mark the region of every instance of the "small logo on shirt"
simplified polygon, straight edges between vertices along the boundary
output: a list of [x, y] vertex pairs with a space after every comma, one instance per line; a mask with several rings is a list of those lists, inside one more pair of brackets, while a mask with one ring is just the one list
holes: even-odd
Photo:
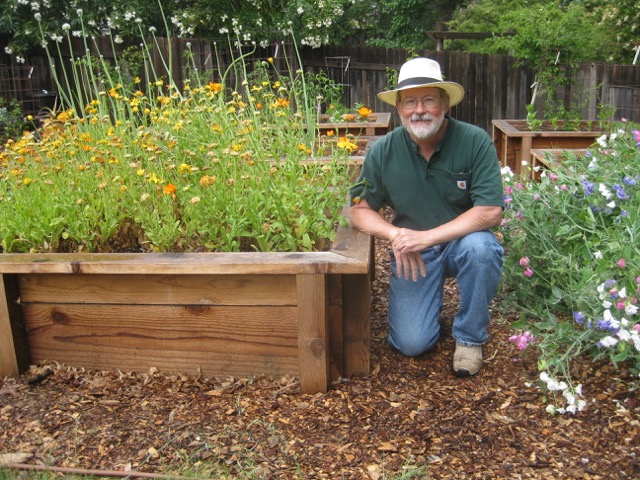
[[465, 180], [458, 180], [457, 183], [457, 187], [462, 190], [466, 190], [467, 188], [467, 181]]

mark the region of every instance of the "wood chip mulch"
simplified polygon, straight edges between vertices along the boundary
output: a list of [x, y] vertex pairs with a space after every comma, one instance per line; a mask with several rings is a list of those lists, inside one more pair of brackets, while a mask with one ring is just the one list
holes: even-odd
[[407, 358], [392, 350], [386, 342], [387, 245], [377, 242], [378, 259], [372, 313], [372, 371], [367, 377], [347, 379], [334, 383], [327, 394], [300, 395], [296, 378], [198, 378], [154, 372], [135, 374], [116, 371], [91, 371], [54, 364], [40, 365], [18, 378], [0, 378], [0, 462], [107, 471], [156, 473], [209, 472], [222, 467], [232, 474], [251, 472], [258, 479], [392, 479], [421, 466], [424, 473], [411, 478], [450, 479], [640, 479], [640, 399], [627, 369], [585, 361], [575, 367], [576, 381], [583, 383], [588, 406], [583, 413], [552, 416], [545, 412], [544, 395], [538, 387], [535, 359], [522, 358], [509, 340], [511, 317], [495, 302], [490, 342], [485, 348], [486, 367], [475, 377], [460, 380], [452, 374], [450, 365], [454, 344], [450, 336], [450, 325], [457, 306], [456, 284], [447, 283], [447, 301], [443, 310], [443, 337], [435, 350], [419, 358]]

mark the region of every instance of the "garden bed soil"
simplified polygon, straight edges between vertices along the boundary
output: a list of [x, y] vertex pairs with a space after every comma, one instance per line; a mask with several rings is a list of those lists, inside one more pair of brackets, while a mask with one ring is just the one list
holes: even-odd
[[377, 241], [377, 263], [372, 306], [372, 370], [366, 377], [335, 381], [328, 393], [300, 394], [297, 378], [212, 378], [167, 374], [153, 370], [141, 375], [116, 371], [91, 371], [47, 363], [18, 378], [0, 378], [0, 457], [27, 465], [159, 473], [176, 472], [188, 464], [191, 474], [200, 468], [204, 479], [210, 466], [221, 466], [233, 472], [254, 470], [255, 478], [304, 479], [397, 479], [405, 468], [424, 466], [426, 474], [411, 478], [455, 479], [640, 479], [640, 403], [637, 392], [630, 391], [630, 374], [627, 369], [581, 361], [575, 363], [574, 380], [583, 384], [588, 406], [581, 414], [552, 416], [546, 412], [542, 394], [537, 385], [536, 359], [522, 356], [507, 338], [514, 333], [509, 326], [515, 319], [498, 298], [494, 306], [491, 339], [485, 349], [486, 367], [475, 377], [460, 380], [452, 374], [450, 365], [454, 344], [448, 332], [458, 303], [455, 283], [447, 283], [443, 315], [444, 335], [435, 350], [418, 358], [405, 358], [386, 343], [387, 244]]

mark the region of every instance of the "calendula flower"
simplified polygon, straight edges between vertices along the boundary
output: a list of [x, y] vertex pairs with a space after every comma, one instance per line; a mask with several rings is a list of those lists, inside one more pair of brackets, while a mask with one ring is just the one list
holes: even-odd
[[167, 183], [163, 188], [163, 191], [165, 195], [175, 195], [177, 189], [175, 185], [171, 183]]
[[358, 109], [358, 114], [363, 118], [368, 118], [372, 112], [372, 110], [366, 107], [363, 106]]

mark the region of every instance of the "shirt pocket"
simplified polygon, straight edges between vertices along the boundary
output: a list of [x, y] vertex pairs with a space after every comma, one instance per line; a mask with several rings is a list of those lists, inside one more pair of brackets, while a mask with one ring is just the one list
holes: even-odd
[[470, 208], [472, 204], [470, 191], [471, 187], [471, 182], [472, 172], [470, 171], [455, 172], [449, 171], [448, 174], [448, 180], [447, 193], [446, 195], [447, 201], [459, 208], [464, 209]]

